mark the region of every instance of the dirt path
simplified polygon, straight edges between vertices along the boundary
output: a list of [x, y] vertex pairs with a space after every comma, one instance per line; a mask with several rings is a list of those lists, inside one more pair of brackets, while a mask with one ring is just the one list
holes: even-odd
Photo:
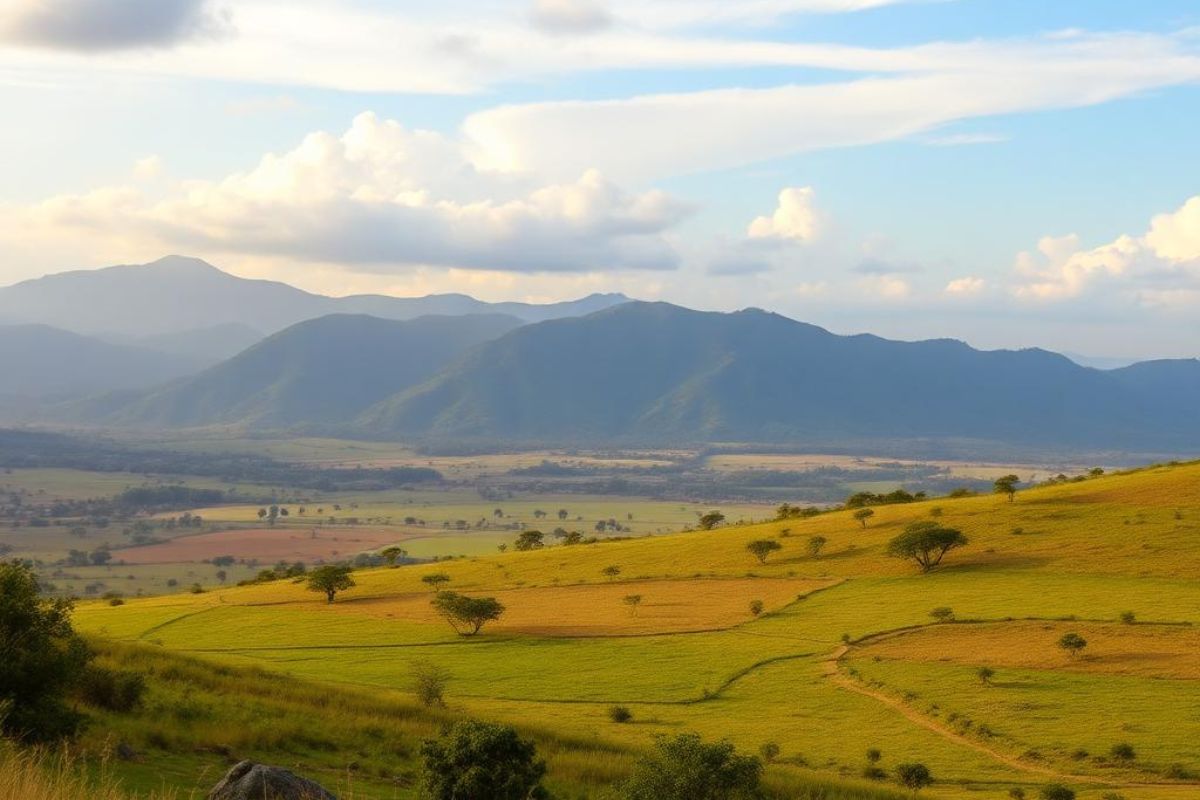
[[[1121, 788], [1155, 787], [1162, 788], [1177, 788], [1181, 791], [1195, 791], [1196, 784], [1168, 782], [1155, 782], [1117, 781], [1095, 776], [1059, 772], [1050, 767], [1029, 763], [955, 731], [914, 709], [899, 699], [864, 685], [842, 672], [841, 661], [851, 649], [851, 645], [842, 645], [833, 651], [822, 663], [823, 674], [835, 685], [872, 699], [894, 710], [911, 722], [955, 743], [976, 751], [1017, 771], [1053, 778], [1057, 781]], [[906, 629], [876, 635], [869, 638], [876, 640], [906, 633]]]

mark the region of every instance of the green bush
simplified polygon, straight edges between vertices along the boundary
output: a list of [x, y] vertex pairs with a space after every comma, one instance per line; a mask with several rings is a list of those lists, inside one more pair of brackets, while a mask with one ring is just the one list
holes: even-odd
[[81, 698], [90, 705], [120, 713], [127, 713], [140, 706], [146, 687], [145, 679], [141, 674], [122, 670], [114, 670], [91, 664], [84, 672], [80, 680], [79, 689]]

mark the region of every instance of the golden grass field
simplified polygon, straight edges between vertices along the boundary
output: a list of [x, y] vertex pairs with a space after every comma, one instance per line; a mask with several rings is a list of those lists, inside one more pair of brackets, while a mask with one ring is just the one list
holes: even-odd
[[[882, 749], [885, 770], [906, 759], [926, 762], [938, 780], [930, 795], [949, 798], [1002, 797], [1015, 785], [1031, 793], [1052, 779], [1072, 784], [1082, 800], [1100, 800], [1112, 791], [1129, 800], [1173, 800], [1200, 796], [1200, 690], [1196, 627], [1200, 613], [1200, 464], [1153, 468], [1020, 492], [1014, 501], [988, 496], [879, 507], [865, 530], [847, 512], [700, 532], [484, 556], [356, 573], [357, 585], [331, 605], [299, 583], [283, 582], [132, 601], [118, 608], [83, 603], [75, 615], [82, 630], [114, 639], [149, 644], [229, 664], [255, 665], [301, 678], [402, 692], [414, 658], [435, 662], [451, 671], [450, 704], [464, 712], [546, 728], [601, 743], [643, 745], [655, 734], [693, 730], [755, 752], [767, 740], [780, 744], [783, 762], [769, 768], [774, 781], [802, 773], [854, 779], [862, 772], [868, 747]], [[428, 608], [429, 590], [419, 578], [434, 571], [451, 576], [447, 589], [500, 598], [511, 610], [477, 637], [459, 638]], [[908, 523], [932, 515], [971, 539], [929, 575], [884, 554], [885, 543]], [[1082, 634], [1090, 643], [1079, 659], [1070, 658], [1054, 644], [1067, 629]], [[745, 548], [750, 540], [773, 537], [783, 548], [761, 565]], [[633, 710], [632, 724], [612, 724], [606, 710], [616, 702]], [[1136, 759], [1117, 761], [1105, 755], [1121, 741], [1134, 746]], [[950, 606], [960, 622], [938, 625], [928, 612]], [[828, 540], [818, 557], [807, 554], [808, 539], [819, 534]], [[997, 671], [991, 686], [981, 685], [975, 671], [986, 664]], [[635, 616], [621, 600], [631, 593], [645, 596]], [[761, 617], [747, 613], [752, 599], [765, 602]], [[1135, 613], [1136, 625], [1118, 622], [1126, 610]], [[601, 573], [608, 565], [621, 568], [616, 578]]]

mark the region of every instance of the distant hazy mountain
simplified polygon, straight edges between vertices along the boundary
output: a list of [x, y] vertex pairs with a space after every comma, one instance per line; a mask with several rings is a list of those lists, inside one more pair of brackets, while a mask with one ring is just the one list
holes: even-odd
[[196, 375], [141, 396], [120, 395], [98, 398], [83, 405], [81, 415], [109, 423], [175, 427], [238, 423], [273, 426], [346, 422], [373, 404], [431, 376], [466, 349], [499, 336], [523, 324], [518, 318], [501, 315], [471, 315], [460, 317], [424, 317], [409, 321], [386, 320], [362, 315], [332, 315], [299, 323], [266, 339], [229, 360]]
[[269, 334], [301, 321], [335, 313], [361, 313], [389, 319], [411, 319], [422, 316], [498, 313], [511, 315], [530, 322], [589, 313], [627, 301], [621, 294], [593, 295], [577, 301], [542, 305], [518, 303], [490, 304], [457, 294], [410, 298], [364, 295], [335, 298], [309, 293], [279, 282], [243, 279], [228, 274], [198, 259], [172, 256], [144, 265], [129, 265], [54, 274], [0, 289], [0, 323], [39, 323], [83, 333], [125, 337], [151, 337], [233, 325]]
[[116, 343], [125, 343], [159, 351], [193, 357], [210, 365], [226, 360], [262, 340], [265, 336], [261, 331], [245, 324], [234, 322], [181, 331], [136, 337], [115, 338]]
[[13, 398], [39, 398], [75, 395], [124, 388], [141, 388], [161, 383], [195, 371], [201, 365], [196, 358], [175, 356], [144, 348], [118, 345], [43, 325], [0, 326], [0, 394]]
[[786, 441], [830, 444], [847, 439], [958, 438], [1099, 448], [1200, 448], [1200, 361], [1152, 362], [1110, 372], [1081, 367], [1063, 356], [1039, 350], [981, 352], [957, 341], [894, 342], [867, 335], [845, 337], [757, 309], [728, 314], [697, 312], [665, 304], [630, 303], [579, 319], [563, 319], [523, 327], [477, 349], [440, 374], [366, 411], [359, 422], [364, 432], [396, 436], [568, 441], [626, 439], [666, 441]]

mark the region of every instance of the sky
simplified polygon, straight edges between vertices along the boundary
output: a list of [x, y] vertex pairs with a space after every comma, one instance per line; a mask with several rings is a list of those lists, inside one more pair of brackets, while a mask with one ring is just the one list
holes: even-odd
[[1200, 355], [1200, 3], [1185, 0], [548, 0], [0, 0], [0, 285], [70, 269], [145, 262], [173, 252], [198, 256], [236, 275], [279, 280], [325, 294], [464, 292], [486, 300], [551, 301], [610, 291], [704, 309], [765, 308], [842, 333], [870, 332], [901, 339], [950, 337], [984, 348], [1039, 346], [1075, 354], [1131, 359]]

